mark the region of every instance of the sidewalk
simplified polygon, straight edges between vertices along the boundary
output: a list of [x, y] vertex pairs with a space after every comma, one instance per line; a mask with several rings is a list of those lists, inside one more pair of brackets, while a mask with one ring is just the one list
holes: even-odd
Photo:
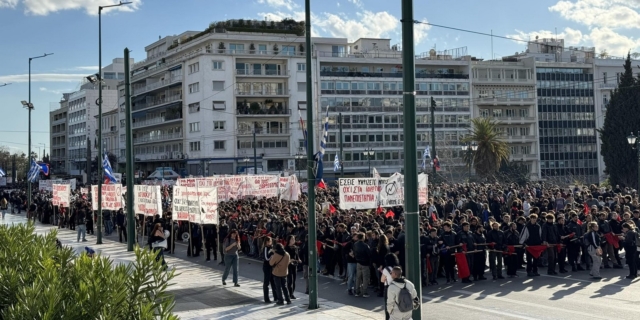
[[[165, 256], [167, 263], [176, 270], [175, 284], [170, 287], [168, 291], [175, 295], [177, 301], [173, 312], [182, 319], [188, 320], [221, 319], [298, 319], [383, 319], [383, 314], [330, 301], [319, 299], [320, 309], [311, 311], [307, 310], [308, 296], [297, 292], [298, 299], [293, 301], [292, 305], [277, 306], [273, 303], [265, 304], [262, 297], [262, 283], [240, 276], [239, 281], [241, 287], [237, 288], [230, 285], [222, 286], [221, 281], [222, 272], [181, 259], [169, 256]], [[95, 245], [95, 237], [90, 237], [88, 242], [76, 242], [76, 232], [38, 223], [36, 227], [36, 232], [45, 233], [53, 229], [58, 230], [58, 237], [62, 244], [73, 248], [78, 252], [84, 251], [84, 246], [89, 246], [100, 254], [108, 256], [117, 263], [127, 263], [133, 260], [134, 254], [126, 251], [126, 245], [103, 238], [103, 245]], [[22, 223], [26, 222], [24, 215], [14, 215], [8, 214], [1, 224]]]

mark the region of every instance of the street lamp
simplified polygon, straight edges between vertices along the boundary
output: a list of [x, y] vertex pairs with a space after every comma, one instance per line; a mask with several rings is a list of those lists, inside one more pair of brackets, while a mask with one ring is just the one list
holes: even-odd
[[471, 178], [471, 169], [473, 161], [472, 154], [472, 152], [477, 151], [478, 147], [478, 145], [474, 142], [470, 142], [466, 144], [461, 146], [461, 147], [463, 151], [467, 151], [468, 155], [469, 163], [468, 162], [469, 172], [469, 181]]
[[[21, 101], [22, 105], [28, 109], [28, 154], [31, 155], [31, 112], [34, 108], [31, 102], [31, 61], [35, 59], [43, 58], [50, 55], [53, 55], [53, 53], [46, 53], [40, 56], [32, 57], [28, 58], [28, 75], [29, 73], [28, 80], [28, 101]], [[30, 207], [32, 194], [31, 183], [30, 181], [27, 181], [28, 185], [28, 207]]]
[[102, 218], [102, 184], [104, 173], [101, 163], [103, 149], [102, 132], [102, 89], [101, 76], [102, 72], [101, 57], [101, 13], [103, 9], [107, 8], [120, 6], [129, 4], [132, 2], [124, 2], [120, 1], [118, 4], [103, 6], [99, 6], [98, 17], [99, 15], [99, 61], [98, 72], [95, 76], [98, 83], [99, 81], [98, 90], [98, 100], [96, 101], [98, 105], [98, 152], [99, 156], [98, 167], [98, 213], [97, 240], [96, 244], [102, 244], [102, 227], [103, 223]]
[[363, 154], [364, 155], [368, 157], [369, 172], [370, 176], [372, 176], [371, 169], [371, 159], [375, 154], [375, 153], [370, 147], [364, 151]]
[[638, 185], [637, 189], [640, 190], [640, 146], [637, 144], [640, 144], [640, 139], [637, 138], [640, 137], [640, 131], [638, 131], [638, 136], [635, 136], [632, 131], [631, 133], [627, 138], [627, 140], [629, 144], [630, 145], [637, 150], [638, 164]]
[[296, 165], [298, 172], [298, 176], [301, 180], [300, 171], [300, 160], [302, 160], [306, 158], [306, 155], [305, 155], [301, 153], [297, 153], [295, 156], [296, 161]]
[[243, 160], [243, 161], [245, 164], [245, 172], [247, 176], [249, 174], [248, 169], [248, 164], [250, 160], [248, 157], [245, 157]]

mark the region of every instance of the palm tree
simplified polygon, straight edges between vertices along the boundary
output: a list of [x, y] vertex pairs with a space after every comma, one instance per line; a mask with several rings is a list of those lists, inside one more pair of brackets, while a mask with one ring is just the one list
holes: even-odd
[[[477, 174], [481, 176], [485, 176], [494, 173], [499, 170], [501, 163], [508, 160], [510, 152], [506, 142], [501, 139], [501, 134], [497, 129], [498, 124], [495, 120], [480, 117], [471, 120], [472, 128], [472, 133], [461, 141], [464, 143], [470, 143], [475, 142], [478, 150], [473, 153], [473, 164]], [[470, 159], [465, 155], [468, 164]]]

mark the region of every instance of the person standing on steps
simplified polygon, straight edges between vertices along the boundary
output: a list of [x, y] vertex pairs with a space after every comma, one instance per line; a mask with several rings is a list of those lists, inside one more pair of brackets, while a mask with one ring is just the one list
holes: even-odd
[[232, 229], [226, 238], [224, 239], [223, 244], [224, 255], [225, 267], [224, 273], [222, 279], [222, 284], [226, 286], [226, 280], [228, 276], [230, 269], [233, 268], [233, 282], [235, 287], [241, 287], [238, 283], [238, 251], [240, 248], [240, 237], [236, 229]]

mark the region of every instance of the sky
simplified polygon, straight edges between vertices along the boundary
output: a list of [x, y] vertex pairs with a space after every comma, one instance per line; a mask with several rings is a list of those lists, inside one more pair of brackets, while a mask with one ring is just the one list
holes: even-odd
[[[78, 90], [83, 77], [97, 72], [98, 58], [98, 6], [113, 4], [118, 0], [0, 0], [0, 140], [0, 144], [12, 152], [27, 150], [28, 115], [19, 102], [28, 99], [28, 58], [48, 53], [53, 55], [32, 61], [31, 99], [36, 109], [32, 112], [32, 149], [45, 148], [49, 154], [49, 110], [61, 99], [62, 93]], [[539, 0], [535, 1], [473, 0], [414, 1], [414, 19], [439, 25], [525, 40], [557, 36], [565, 39], [565, 46], [581, 46], [596, 47], [597, 53], [606, 50], [611, 56], [623, 56], [628, 52], [640, 51], [640, 0]], [[179, 34], [187, 30], [203, 30], [212, 22], [230, 19], [261, 19], [279, 20], [285, 17], [304, 20], [304, 0], [131, 0], [132, 4], [102, 11], [102, 65], [108, 65], [114, 57], [122, 57], [125, 46], [132, 50], [132, 57], [137, 61], [145, 58], [144, 47], [162, 36]], [[383, 37], [392, 39], [392, 44], [401, 44], [401, 1], [365, 0], [312, 0], [312, 36], [347, 37], [351, 42], [361, 37]], [[494, 38], [492, 47], [491, 37], [423, 24], [415, 24], [415, 54], [426, 52], [433, 48], [440, 50], [466, 47], [469, 54], [478, 58], [490, 59], [523, 51], [526, 43], [511, 40]]]

